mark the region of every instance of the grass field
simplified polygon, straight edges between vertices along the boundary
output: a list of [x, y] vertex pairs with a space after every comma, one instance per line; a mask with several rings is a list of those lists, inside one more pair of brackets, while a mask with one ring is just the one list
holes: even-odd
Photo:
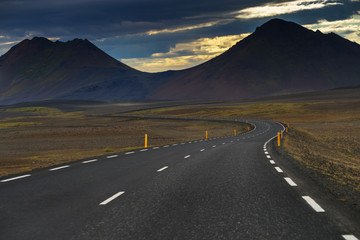
[[194, 140], [204, 138], [206, 129], [209, 133], [209, 137], [213, 137], [231, 135], [236, 128], [238, 132], [246, 131], [246, 124], [208, 121], [178, 120], [148, 119], [139, 119], [98, 115], [90, 115], [86, 112], [79, 111], [63, 113], [60, 109], [41, 107], [23, 107], [21, 108], [0, 108], [0, 176], [22, 172], [89, 157], [134, 149], [143, 148], [144, 144], [144, 133], [148, 134], [148, 142], [149, 146], [155, 146]]

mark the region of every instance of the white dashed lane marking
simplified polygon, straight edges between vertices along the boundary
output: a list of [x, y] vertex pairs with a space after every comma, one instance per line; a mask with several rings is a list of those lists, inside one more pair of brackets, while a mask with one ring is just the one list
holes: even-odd
[[55, 168], [49, 169], [49, 171], [54, 171], [66, 168], [70, 167], [70, 165], [66, 165], [64, 166], [63, 166]]
[[148, 151], [148, 149], [143, 149], [141, 150], [139, 151], [141, 152]]
[[357, 238], [353, 235], [342, 235], [342, 237], [346, 240], [358, 240], [358, 238]]
[[113, 155], [105, 157], [108, 158], [108, 159], [118, 157], [118, 155]]
[[275, 161], [274, 160], [270, 160], [268, 161], [272, 164], [275, 164]]
[[266, 155], [266, 156], [269, 160], [271, 157], [270, 155]]
[[297, 185], [292, 179], [288, 177], [284, 177], [284, 178], [289, 185], [292, 186], [297, 186]]
[[204, 149], [199, 150], [202, 152], [206, 150]]
[[125, 155], [127, 155], [135, 153], [136, 152], [130, 151], [132, 152], [126, 152]]
[[192, 155], [187, 155], [184, 157], [185, 159], [190, 157]]
[[123, 192], [119, 192], [111, 197], [100, 203], [99, 205], [105, 205], [112, 201], [121, 195], [125, 193], [126, 192], [121, 191]]
[[23, 178], [29, 177], [32, 175], [28, 174], [26, 175], [24, 175], [11, 178], [7, 179], [1, 180], [1, 182], [7, 182]]
[[284, 172], [283, 171], [280, 167], [275, 167], [276, 171], [280, 173]]
[[159, 147], [155, 147], [151, 149], [157, 150], [155, 149], [159, 149]]
[[81, 163], [85, 163], [83, 164], [99, 161], [97, 159], [93, 159], [91, 160], [84, 161]]
[[157, 170], [157, 172], [160, 172], [168, 168], [168, 166], [166, 166], [162, 168]]
[[310, 197], [308, 196], [302, 196], [303, 199], [317, 212], [324, 212], [326, 211]]

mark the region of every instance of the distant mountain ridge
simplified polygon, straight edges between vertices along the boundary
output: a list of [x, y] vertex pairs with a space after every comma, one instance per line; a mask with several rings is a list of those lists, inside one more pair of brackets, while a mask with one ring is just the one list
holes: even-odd
[[322, 90], [345, 86], [360, 85], [360, 45], [349, 41], [333, 33], [323, 34], [319, 31], [315, 32], [307, 29], [297, 24], [277, 19], [273, 19], [257, 28], [255, 32], [244, 39], [219, 56], [196, 67], [179, 72], [153, 93], [152, 97], [166, 99], [170, 97], [178, 99], [191, 98], [210, 99], [215, 96], [221, 99], [237, 99], [239, 95], [244, 98]]
[[13, 47], [4, 55], [0, 57], [0, 103], [9, 103], [55, 99], [97, 99], [101, 100], [124, 99], [143, 99], [147, 90], [143, 88], [147, 85], [142, 82], [149, 77], [149, 74], [138, 71], [116, 60], [105, 53], [87, 40], [76, 39], [66, 42], [52, 42], [45, 38], [36, 37], [31, 40], [25, 40]]
[[10, 49], [7, 53], [0, 57], [0, 104], [8, 104], [20, 102], [55, 99], [100, 100], [168, 99], [192, 99], [223, 100], [249, 98], [320, 90], [360, 85], [360, 45], [349, 41], [333, 33], [324, 34], [319, 31], [314, 32], [294, 23], [278, 19], [273, 19], [258, 27], [255, 32], [244, 39], [219, 56], [195, 67], [179, 71], [171, 71], [153, 74], [141, 72], [126, 65], [109, 56], [87, 40], [76, 39], [66, 42], [53, 42], [43, 38], [36, 37], [31, 40], [25, 40]]

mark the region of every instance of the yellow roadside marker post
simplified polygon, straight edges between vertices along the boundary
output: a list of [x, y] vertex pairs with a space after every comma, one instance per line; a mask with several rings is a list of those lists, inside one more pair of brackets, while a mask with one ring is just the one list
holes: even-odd
[[281, 131], [281, 140], [283, 137], [283, 131]]
[[278, 142], [278, 146], [280, 146], [280, 132], [278, 132], [277, 136]]
[[145, 148], [147, 148], [147, 134], [145, 134]]
[[288, 131], [288, 127], [286, 127], [286, 134]]
[[207, 141], [208, 137], [208, 131], [206, 131], [206, 138], [205, 138]]
[[234, 131], [234, 136], [236, 136], [236, 128]]
[[247, 129], [248, 127], [248, 131], [250, 131], [250, 127], [248, 125]]

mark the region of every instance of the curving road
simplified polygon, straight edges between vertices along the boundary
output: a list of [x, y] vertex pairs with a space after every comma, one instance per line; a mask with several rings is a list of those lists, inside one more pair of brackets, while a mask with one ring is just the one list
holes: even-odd
[[273, 158], [266, 143], [284, 127], [277, 123], [253, 120], [256, 129], [242, 135], [177, 144], [100, 157], [96, 159], [88, 159], [52, 168], [39, 170], [26, 174], [0, 179], [0, 239], [185, 239], [356, 239], [353, 235], [338, 227], [313, 196], [309, 196], [299, 190], [296, 182], [287, 176], [285, 169], [281, 169]]

